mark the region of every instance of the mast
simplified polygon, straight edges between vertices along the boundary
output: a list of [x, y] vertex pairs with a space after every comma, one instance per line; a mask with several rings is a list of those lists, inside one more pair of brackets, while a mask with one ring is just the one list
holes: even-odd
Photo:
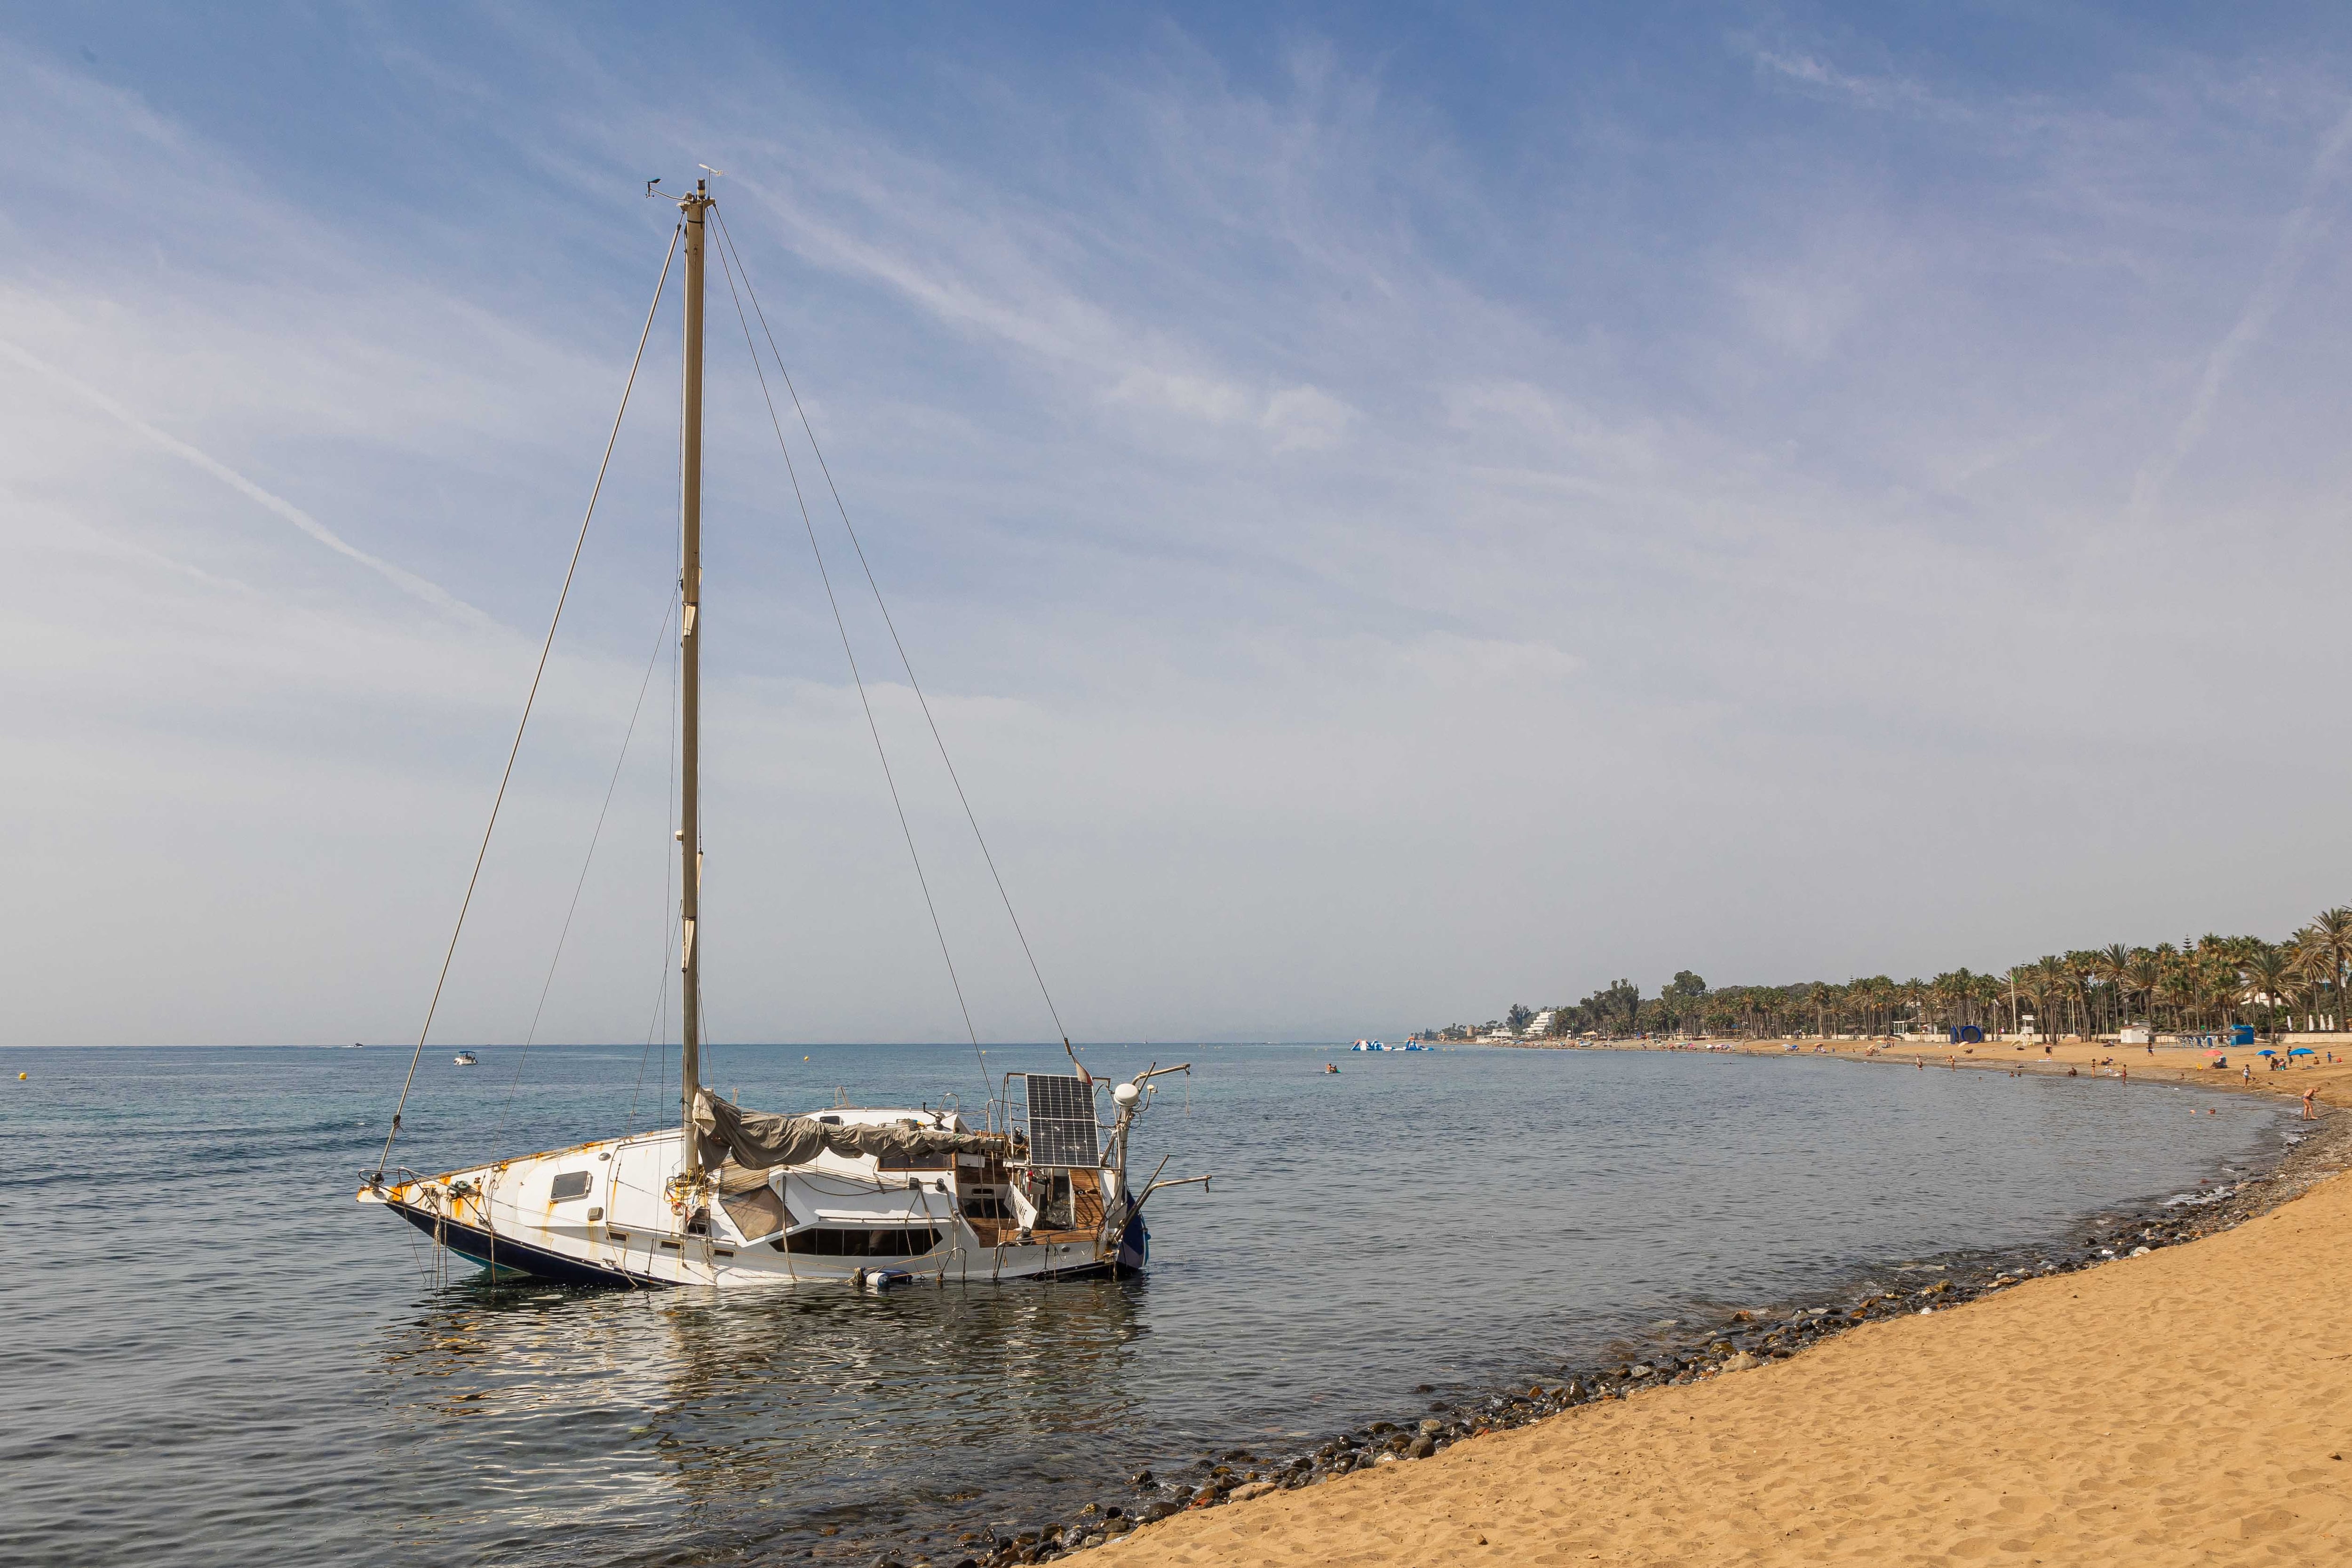
[[698, 179], [695, 192], [679, 202], [685, 219], [685, 284], [681, 501], [681, 813], [677, 840], [681, 852], [682, 1087], [684, 1126], [683, 1175], [690, 1181], [701, 1174], [693, 1124], [694, 1101], [699, 1083], [700, 984], [698, 932], [701, 853], [698, 817], [698, 604], [701, 581], [700, 530], [706, 214], [711, 204], [705, 181]]

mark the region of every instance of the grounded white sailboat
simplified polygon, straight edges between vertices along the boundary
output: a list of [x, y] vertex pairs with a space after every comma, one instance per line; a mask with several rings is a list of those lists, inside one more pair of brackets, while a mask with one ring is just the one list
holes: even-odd
[[424, 1176], [388, 1166], [398, 1112], [382, 1159], [357, 1193], [488, 1270], [578, 1284], [752, 1286], [833, 1281], [877, 1286], [919, 1278], [971, 1281], [1087, 1277], [1141, 1270], [1150, 1257], [1143, 1207], [1157, 1187], [1208, 1181], [1129, 1182], [1129, 1139], [1160, 1076], [1189, 1066], [1155, 1067], [1123, 1083], [1094, 1079], [1072, 1056], [1072, 1074], [1005, 1073], [979, 1126], [953, 1110], [839, 1107], [808, 1116], [742, 1111], [699, 1082], [699, 631], [705, 244], [715, 201], [700, 180], [678, 204], [686, 268], [679, 632], [681, 1118], [674, 1126]]

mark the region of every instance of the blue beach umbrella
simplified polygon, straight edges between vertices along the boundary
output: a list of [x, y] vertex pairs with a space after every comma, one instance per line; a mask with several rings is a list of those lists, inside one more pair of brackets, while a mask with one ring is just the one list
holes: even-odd
[[2287, 1054], [2291, 1057], [2301, 1056], [2314, 1056], [2316, 1052], [2311, 1048], [2298, 1047], [2290, 1049]]
[[2265, 1057], [2272, 1057], [2278, 1053], [2274, 1051], [2267, 1048], [2257, 1052], [2257, 1054]]

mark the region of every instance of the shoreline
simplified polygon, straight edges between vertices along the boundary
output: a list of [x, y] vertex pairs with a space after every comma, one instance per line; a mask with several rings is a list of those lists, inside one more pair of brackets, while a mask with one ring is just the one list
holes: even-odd
[[[1999, 1249], [1961, 1249], [1904, 1264], [1857, 1262], [1847, 1281], [1799, 1308], [1686, 1312], [1678, 1333], [1612, 1342], [1599, 1364], [1551, 1375], [1523, 1391], [1436, 1404], [1394, 1421], [1376, 1421], [1321, 1442], [1312, 1452], [1260, 1454], [1244, 1446], [1209, 1458], [1171, 1480], [1141, 1472], [1127, 1496], [1086, 1506], [1074, 1520], [1008, 1534], [982, 1534], [914, 1563], [981, 1568], [1055, 1559], [1113, 1545], [1121, 1560], [1160, 1561], [1150, 1543], [1192, 1538], [1202, 1520], [1248, 1516], [1274, 1504], [1314, 1510], [1328, 1483], [1386, 1481], [1402, 1467], [1506, 1435], [1530, 1437], [1601, 1409], [1625, 1409], [1752, 1370], [1807, 1361], [1817, 1349], [1888, 1320], [1936, 1316], [2031, 1285], [2074, 1278], [2118, 1259], [2188, 1248], [2266, 1214], [2352, 1164], [2352, 1116], [2331, 1113], [2246, 1178], [2219, 1186], [2203, 1200], [2156, 1197], [2103, 1214], [2061, 1216], [2046, 1240]], [[1958, 1065], [2065, 1077], [2063, 1060], [2049, 1066], [1962, 1058]], [[1864, 1058], [1855, 1041], [1850, 1050], [1819, 1054], [1912, 1066], [1909, 1056]], [[1777, 1042], [1752, 1042], [1746, 1054], [1786, 1056]], [[1892, 1274], [1906, 1281], [1894, 1291], [1866, 1281]], [[1391, 1561], [1374, 1552], [1339, 1561]], [[1223, 1562], [1188, 1553], [1169, 1561]], [[2189, 1080], [2198, 1088], [2235, 1087], [2231, 1084]], [[1614, 1049], [1662, 1049], [1630, 1041]]]
[[[1434, 1444], [1428, 1458], [1385, 1460], [1305, 1490], [1293, 1482], [1105, 1539], [1117, 1561], [1141, 1563], [1417, 1563], [1459, 1559], [1535, 1562], [1876, 1563], [1931, 1557], [2032, 1562], [2336, 1561], [2352, 1542], [2352, 1344], [2329, 1283], [2352, 1263], [2352, 1114], [2326, 1113], [2278, 1163], [2150, 1236], [2147, 1219], [2124, 1221], [2066, 1263], [2030, 1276], [1930, 1286], [1919, 1296], [1783, 1319], [1767, 1357], [1743, 1346], [1699, 1368], [1566, 1400], [1492, 1401], [1522, 1418]], [[2263, 1080], [2304, 1080], [2305, 1072], [2258, 1074], [2251, 1091], [2233, 1071], [2190, 1083], [2277, 1095]], [[1985, 1440], [1955, 1445], [1951, 1426], [1959, 1415]], [[2008, 1354], [1990, 1358], [1966, 1343], [1990, 1334]], [[1959, 1066], [2015, 1071], [2021, 1062], [1962, 1059]]]
[[1811, 1037], [1783, 1037], [1762, 1040], [1493, 1041], [1470, 1042], [1498, 1050], [1712, 1052], [1780, 1059], [1793, 1056], [1950, 1070], [2019, 1071], [2040, 1076], [2116, 1077], [2109, 1065], [2121, 1066], [2128, 1076], [2118, 1081], [2197, 1086], [2236, 1093], [2265, 1093], [2294, 1101], [2308, 1086], [2321, 1106], [2352, 1104], [2352, 1032], [2285, 1038], [2325, 1040], [2314, 1050], [2333, 1052], [2337, 1059], [2272, 1071], [2257, 1065], [2250, 1082], [2242, 1074], [2242, 1066], [2262, 1063], [2261, 1046], [2222, 1048], [2229, 1065], [2224, 1071], [2209, 1067], [2204, 1049], [2177, 1045], [2133, 1046], [2073, 1037], [2024, 1046], [2000, 1040], [1960, 1045], [1905, 1040], [1900, 1037], [1847, 1037], [1823, 1041]]

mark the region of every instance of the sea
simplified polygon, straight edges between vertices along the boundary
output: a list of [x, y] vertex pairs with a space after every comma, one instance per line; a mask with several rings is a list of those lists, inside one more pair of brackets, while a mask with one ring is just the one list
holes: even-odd
[[[1159, 1045], [1087, 1049], [1097, 1077], [1173, 1065], [1133, 1140], [1139, 1172], [1214, 1178], [1153, 1197], [1150, 1271], [1118, 1281], [905, 1287], [879, 1296], [836, 1285], [728, 1294], [491, 1286], [354, 1191], [377, 1160], [410, 1053], [404, 1049], [56, 1049], [16, 1051], [0, 1089], [0, 1210], [10, 1241], [0, 1280], [0, 1561], [15, 1564], [646, 1564], [958, 1560], [960, 1537], [1070, 1518], [1085, 1501], [1131, 1499], [1128, 1478], [1235, 1448], [1295, 1453], [1325, 1435], [1549, 1377], [1731, 1307], [1790, 1310], [1942, 1261], [2056, 1241], [2096, 1216], [2159, 1203], [2274, 1163], [2293, 1132], [2277, 1106], [2149, 1080], [2022, 1078], [1811, 1057], [1466, 1048], [1383, 1055], [1292, 1045]], [[674, 1115], [676, 1058], [632, 1047], [478, 1048], [478, 1067], [427, 1051], [393, 1161], [423, 1172], [616, 1134]], [[844, 1103], [981, 1107], [1005, 1071], [1061, 1064], [1058, 1048], [721, 1046], [709, 1051], [705, 1078], [745, 1105], [794, 1113]]]

